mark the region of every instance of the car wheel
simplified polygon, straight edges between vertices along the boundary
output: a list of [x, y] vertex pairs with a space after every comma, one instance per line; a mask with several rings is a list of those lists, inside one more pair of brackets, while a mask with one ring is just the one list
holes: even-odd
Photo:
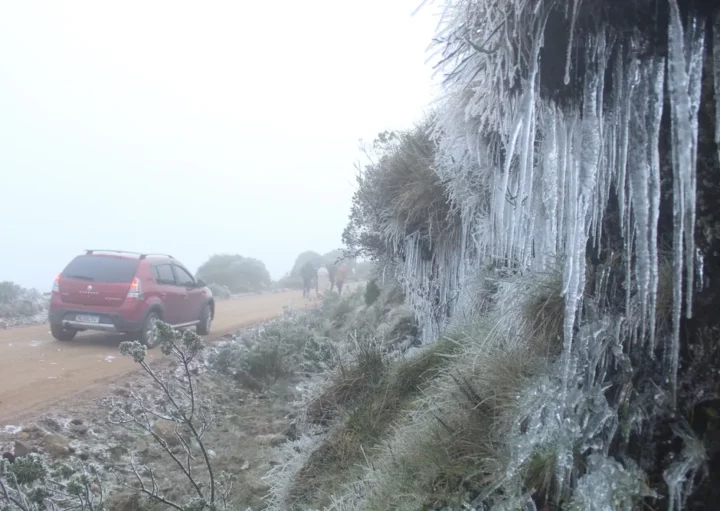
[[60, 324], [51, 324], [51, 333], [56, 340], [63, 341], [68, 341], [73, 340], [77, 333], [77, 330], [65, 328]]
[[210, 305], [206, 305], [203, 309], [200, 317], [200, 321], [197, 326], [197, 333], [200, 335], [207, 335], [210, 333], [212, 325], [212, 315]]
[[158, 314], [154, 312], [150, 312], [147, 316], [143, 324], [143, 327], [140, 333], [140, 341], [149, 348], [153, 348], [157, 346], [159, 342], [159, 336], [157, 327], [157, 323], [161, 320]]

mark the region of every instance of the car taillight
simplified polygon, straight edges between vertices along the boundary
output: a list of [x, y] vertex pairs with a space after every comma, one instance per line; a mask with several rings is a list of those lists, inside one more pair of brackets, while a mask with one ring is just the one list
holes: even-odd
[[55, 279], [52, 288], [52, 292], [55, 293], [59, 293], [59, 282], [61, 275], [62, 274], [58, 274]]
[[140, 280], [137, 277], [133, 279], [126, 297], [128, 299], [137, 299], [139, 300], [143, 298]]

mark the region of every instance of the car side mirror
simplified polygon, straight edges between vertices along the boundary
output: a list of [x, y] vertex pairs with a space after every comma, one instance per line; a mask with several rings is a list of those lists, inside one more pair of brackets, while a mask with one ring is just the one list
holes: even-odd
[[205, 287], [207, 285], [204, 280], [200, 279], [197, 279], [196, 283], [197, 287]]

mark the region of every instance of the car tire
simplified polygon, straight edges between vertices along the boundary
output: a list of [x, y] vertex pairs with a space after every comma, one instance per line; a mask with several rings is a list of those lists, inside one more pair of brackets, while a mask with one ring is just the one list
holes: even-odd
[[69, 341], [73, 340], [77, 333], [77, 330], [65, 328], [60, 324], [51, 324], [50, 326], [52, 335], [56, 340], [63, 341]]
[[156, 325], [161, 320], [159, 314], [155, 312], [149, 312], [144, 321], [142, 329], [139, 334], [139, 338], [140, 342], [150, 349], [156, 347], [159, 343], [159, 338]]
[[209, 304], [203, 308], [200, 318], [200, 321], [197, 326], [196, 330], [198, 335], [207, 335], [210, 333], [212, 325], [212, 314], [211, 309]]

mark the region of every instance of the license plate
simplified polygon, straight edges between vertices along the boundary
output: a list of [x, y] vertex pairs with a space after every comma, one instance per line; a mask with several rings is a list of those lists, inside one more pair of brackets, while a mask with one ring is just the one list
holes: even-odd
[[99, 316], [89, 315], [76, 315], [76, 321], [85, 323], [89, 323], [96, 324], [100, 322], [100, 318]]

